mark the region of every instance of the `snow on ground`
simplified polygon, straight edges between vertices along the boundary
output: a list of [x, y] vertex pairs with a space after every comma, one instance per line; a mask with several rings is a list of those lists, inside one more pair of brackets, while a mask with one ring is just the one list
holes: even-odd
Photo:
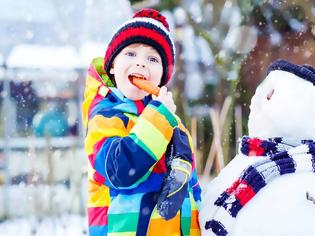
[[75, 215], [70, 215], [66, 214], [60, 216], [50, 217], [46, 217], [42, 219], [34, 218], [36, 217], [25, 218], [11, 219], [0, 223], [0, 235], [3, 236], [58, 236], [84, 236], [88, 235], [87, 222], [87, 218], [83, 216]]

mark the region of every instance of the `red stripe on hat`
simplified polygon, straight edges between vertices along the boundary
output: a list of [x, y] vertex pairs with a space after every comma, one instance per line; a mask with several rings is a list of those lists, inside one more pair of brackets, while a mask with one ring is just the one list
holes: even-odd
[[155, 30], [151, 29], [142, 26], [140, 27], [130, 27], [123, 31], [118, 33], [117, 37], [113, 39], [109, 53], [110, 56], [113, 50], [120, 44], [127, 39], [133, 37], [138, 37], [136, 36], [144, 37], [150, 39], [152, 39], [162, 46], [162, 47], [167, 54], [167, 59], [170, 64], [172, 64], [172, 58], [173, 60], [172, 54], [167, 53], [167, 51], [172, 53], [172, 48], [163, 35]]
[[242, 180], [235, 193], [234, 194], [236, 198], [240, 203], [243, 206], [254, 197], [256, 193], [254, 191], [246, 182], [247, 181]]
[[[167, 41], [164, 36], [155, 30], [151, 29], [142, 26], [140, 27], [131, 27], [121, 32], [119, 32], [116, 38], [114, 38], [109, 46], [105, 59], [106, 62], [110, 56], [121, 43], [130, 38], [135, 37], [142, 37], [147, 38], [153, 40], [159, 44], [162, 48], [166, 54], [167, 61], [168, 65], [168, 67], [173, 67], [174, 62], [173, 61], [173, 51], [170, 44]], [[171, 76], [171, 69], [168, 69], [167, 74], [167, 80], [169, 80]]]
[[106, 207], [89, 207], [88, 210], [88, 222], [89, 226], [100, 226], [107, 225], [108, 223], [108, 215], [107, 217], [108, 210], [108, 206], [104, 206]]

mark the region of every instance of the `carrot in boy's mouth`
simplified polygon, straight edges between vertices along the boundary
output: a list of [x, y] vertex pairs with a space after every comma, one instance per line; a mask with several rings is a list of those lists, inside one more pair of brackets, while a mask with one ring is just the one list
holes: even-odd
[[150, 94], [152, 94], [158, 96], [160, 89], [160, 88], [154, 85], [149, 81], [144, 78], [144, 77], [132, 74], [128, 76], [128, 77], [132, 84], [133, 84], [140, 89], [144, 90], [145, 91]]

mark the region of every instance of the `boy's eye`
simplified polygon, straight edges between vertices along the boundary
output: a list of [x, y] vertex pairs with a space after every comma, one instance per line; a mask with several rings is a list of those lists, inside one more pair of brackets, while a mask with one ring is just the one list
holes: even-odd
[[129, 51], [124, 54], [131, 57], [132, 57], [136, 55], [135, 52], [133, 52]]
[[158, 63], [159, 61], [156, 57], [150, 56], [149, 59], [150, 62]]

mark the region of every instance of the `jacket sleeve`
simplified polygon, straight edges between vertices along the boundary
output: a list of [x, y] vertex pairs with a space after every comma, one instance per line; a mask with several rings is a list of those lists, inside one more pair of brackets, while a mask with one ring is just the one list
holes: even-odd
[[93, 116], [89, 121], [85, 142], [85, 146], [90, 162], [90, 168], [89, 172], [90, 176], [95, 181], [117, 189], [127, 189], [134, 188], [142, 182], [146, 180], [155, 164], [162, 158], [171, 139], [174, 127], [178, 125], [177, 119], [164, 105], [157, 101], [151, 101], [146, 107], [128, 134], [128, 128], [134, 122], [121, 113], [108, 118], [100, 114]]
[[181, 130], [185, 132], [188, 137], [189, 144], [192, 151], [192, 156], [193, 160], [192, 167], [192, 176], [189, 182], [189, 185], [192, 191], [194, 199], [198, 206], [201, 200], [202, 190], [197, 176], [196, 163], [196, 156], [194, 152], [193, 142], [191, 136], [189, 132], [184, 125], [180, 122], [179, 122], [178, 126]]
[[199, 204], [201, 201], [201, 197], [202, 189], [201, 189], [199, 181], [198, 181], [196, 169], [194, 169], [192, 173], [192, 176], [190, 181], [189, 184], [192, 190], [193, 195], [195, 202]]

